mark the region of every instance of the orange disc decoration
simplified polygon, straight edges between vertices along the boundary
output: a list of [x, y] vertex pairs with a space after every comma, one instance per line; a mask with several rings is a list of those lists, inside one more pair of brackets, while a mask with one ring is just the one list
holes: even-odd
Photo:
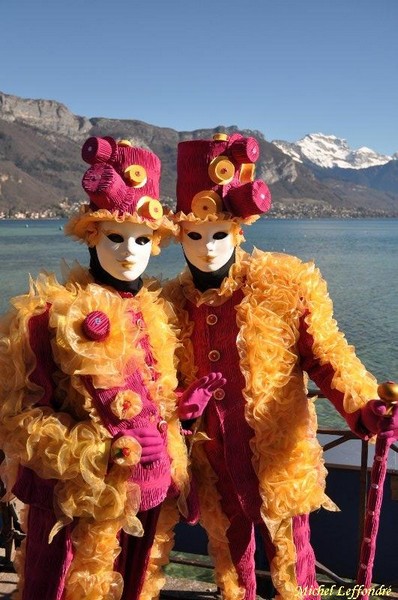
[[255, 169], [255, 164], [253, 163], [245, 163], [241, 165], [241, 167], [239, 177], [240, 184], [241, 183], [248, 183], [254, 181]]
[[144, 196], [139, 202], [137, 207], [139, 215], [143, 217], [143, 218], [154, 219], [154, 220], [162, 218], [163, 214], [163, 209], [161, 204], [158, 200], [151, 198], [148, 196]]
[[226, 156], [220, 155], [212, 160], [208, 168], [208, 173], [211, 180], [220, 185], [224, 185], [229, 183], [233, 180], [235, 173], [235, 168], [232, 162]]
[[192, 212], [199, 218], [203, 219], [210, 214], [216, 214], [222, 210], [222, 201], [219, 195], [215, 192], [211, 190], [208, 190], [197, 193], [194, 197], [192, 201], [191, 208]]
[[124, 170], [124, 176], [130, 186], [137, 188], [144, 186], [147, 181], [147, 175], [146, 171], [144, 167], [140, 165], [131, 165]]

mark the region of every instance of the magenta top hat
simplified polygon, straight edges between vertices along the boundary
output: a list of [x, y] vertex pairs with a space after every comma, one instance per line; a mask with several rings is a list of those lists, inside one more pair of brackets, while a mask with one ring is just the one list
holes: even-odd
[[161, 163], [159, 158], [149, 150], [135, 146], [125, 140], [118, 142], [111, 137], [92, 137], [87, 139], [82, 148], [82, 157], [90, 166], [83, 176], [82, 185], [90, 200], [89, 204], [84, 206], [80, 215], [71, 219], [66, 232], [80, 239], [86, 239], [87, 231], [93, 222], [105, 220], [131, 221], [139, 223], [144, 223], [153, 229], [159, 229], [165, 232], [173, 230], [173, 226], [170, 220], [163, 216], [163, 208], [159, 201], [159, 187], [161, 168]]
[[177, 170], [177, 221], [187, 220], [214, 220], [218, 218], [228, 218], [249, 223], [261, 214], [267, 212], [271, 205], [271, 195], [267, 185], [260, 179], [254, 180], [254, 164], [259, 157], [259, 145], [254, 137], [245, 137], [237, 133], [230, 136], [222, 133], [214, 134], [213, 140], [194, 140], [181, 142], [178, 147]]

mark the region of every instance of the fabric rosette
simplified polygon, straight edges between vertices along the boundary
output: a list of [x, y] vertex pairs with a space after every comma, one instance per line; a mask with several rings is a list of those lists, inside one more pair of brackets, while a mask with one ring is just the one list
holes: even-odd
[[54, 353], [64, 373], [72, 375], [83, 375], [92, 376], [95, 387], [111, 387], [122, 383], [124, 371], [134, 358], [138, 359], [137, 347], [140, 335], [139, 330], [133, 325], [128, 304], [118, 295], [96, 284], [89, 284], [84, 289], [77, 287], [54, 302], [50, 312], [50, 326], [55, 328]]
[[135, 392], [131, 390], [122, 390], [117, 393], [114, 399], [110, 404], [110, 408], [113, 414], [121, 420], [129, 420], [137, 416], [141, 412], [142, 408], [142, 401], [140, 395]]
[[111, 450], [111, 455], [113, 462], [121, 466], [131, 467], [137, 465], [141, 457], [141, 446], [135, 438], [130, 436], [121, 436], [112, 443]]

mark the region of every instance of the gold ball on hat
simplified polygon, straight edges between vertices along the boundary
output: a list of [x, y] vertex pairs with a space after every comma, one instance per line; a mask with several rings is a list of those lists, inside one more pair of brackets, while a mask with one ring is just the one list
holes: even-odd
[[129, 140], [125, 139], [121, 139], [123, 140], [118, 140], [117, 143], [118, 146], [127, 147], [132, 147], [132, 143]]

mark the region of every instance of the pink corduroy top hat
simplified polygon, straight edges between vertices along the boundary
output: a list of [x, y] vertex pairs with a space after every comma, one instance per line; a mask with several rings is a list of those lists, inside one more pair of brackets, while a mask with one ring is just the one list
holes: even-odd
[[106, 220], [127, 221], [146, 225], [163, 236], [173, 233], [175, 225], [164, 214], [159, 198], [159, 187], [161, 168], [160, 159], [152, 152], [141, 147], [134, 146], [127, 140], [116, 141], [111, 137], [89, 137], [82, 147], [82, 158], [90, 166], [83, 176], [82, 185], [90, 200], [89, 204], [83, 205], [79, 214], [71, 219], [66, 228], [66, 233], [87, 242], [92, 234], [94, 223]]
[[230, 219], [243, 224], [251, 224], [262, 214], [268, 211], [271, 205], [271, 194], [265, 182], [254, 177], [255, 163], [259, 157], [259, 144], [254, 137], [245, 137], [238, 133], [229, 136], [224, 133], [216, 133], [211, 140], [193, 140], [181, 142], [178, 146], [177, 169], [177, 207], [174, 222], [189, 221], [198, 222]]

